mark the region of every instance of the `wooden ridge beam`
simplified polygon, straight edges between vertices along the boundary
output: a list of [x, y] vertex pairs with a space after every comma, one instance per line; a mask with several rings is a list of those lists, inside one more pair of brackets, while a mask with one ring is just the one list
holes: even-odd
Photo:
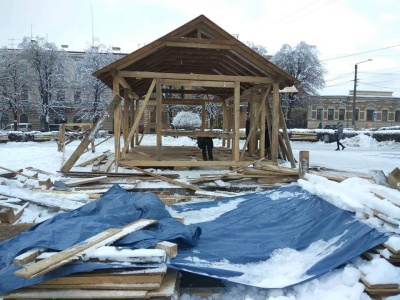
[[218, 75], [200, 74], [191, 74], [169, 73], [157, 72], [135, 71], [121, 71], [117, 74], [122, 77], [145, 78], [176, 79], [190, 80], [201, 81], [215, 81], [230, 82], [238, 81], [242, 82], [259, 83], [274, 83], [274, 79], [267, 77], [245, 76]]

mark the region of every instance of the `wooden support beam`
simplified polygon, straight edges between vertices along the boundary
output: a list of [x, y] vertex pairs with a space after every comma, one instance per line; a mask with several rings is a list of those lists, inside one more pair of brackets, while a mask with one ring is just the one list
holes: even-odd
[[201, 80], [203, 81], [195, 80], [174, 79], [161, 79], [161, 84], [164, 85], [170, 85], [187, 86], [204, 87], [202, 86], [209, 87], [230, 88], [234, 88], [235, 84], [234, 82], [228, 81], [211, 81]]
[[261, 157], [265, 157], [266, 155], [265, 151], [266, 139], [266, 130], [267, 132], [266, 123], [266, 106], [267, 96], [269, 93], [270, 87], [266, 88], [268, 89], [263, 89], [263, 93], [260, 98], [260, 145], [259, 156]]
[[300, 151], [299, 156], [299, 178], [304, 179], [306, 173], [309, 173], [309, 152], [307, 151]]
[[240, 136], [239, 132], [240, 126], [239, 122], [240, 118], [240, 83], [238, 80], [236, 83], [235, 81], [234, 96], [234, 111], [233, 115], [234, 119], [234, 132], [235, 136], [234, 137], [234, 141], [232, 151], [232, 156], [233, 161], [239, 161], [239, 154], [240, 156], [239, 149], [239, 142]]
[[[154, 78], [153, 80], [148, 91], [140, 109], [137, 114], [133, 125], [129, 133], [128, 137], [128, 141], [130, 141], [132, 138], [135, 132], [138, 128], [140, 120], [147, 105], [151, 95], [154, 89], [156, 82], [156, 81]], [[128, 144], [125, 144], [121, 154], [121, 159], [123, 159], [125, 157], [126, 153], [126, 149], [128, 148]]]
[[[123, 131], [124, 141], [124, 145], [128, 143], [130, 146], [130, 141], [128, 141], [129, 127], [129, 106], [130, 102], [129, 93], [130, 90], [126, 88], [124, 88], [124, 96], [123, 94], [124, 99], [124, 103], [123, 120]], [[126, 151], [130, 152], [129, 151], [129, 146], [128, 148]]]
[[285, 144], [286, 144], [288, 160], [289, 160], [292, 168], [294, 168], [296, 165], [291, 146], [291, 144], [287, 130], [286, 123], [286, 119], [285, 121], [282, 109], [282, 107], [280, 104], [279, 113], [279, 118], [283, 132], [283, 136]]
[[162, 155], [162, 138], [161, 134], [162, 130], [162, 98], [161, 85], [160, 78], [156, 78], [156, 99], [157, 97], [156, 104], [156, 125], [157, 145], [157, 160], [161, 161]]
[[273, 83], [273, 79], [267, 77], [245, 76], [238, 76], [220, 75], [198, 74], [192, 74], [170, 73], [153, 72], [139, 71], [119, 71], [118, 75], [122, 77], [145, 78], [175, 79], [181, 80], [204, 81], [230, 82], [238, 81], [242, 82], [257, 83]]
[[[261, 109], [256, 112], [253, 120], [254, 123], [258, 123], [260, 118], [264, 118], [264, 128], [265, 126], [265, 104], [267, 97], [269, 93], [270, 88], [266, 89], [268, 90], [264, 90], [263, 94], [261, 96], [261, 101], [264, 105], [264, 110]], [[243, 157], [248, 144], [251, 138], [255, 133], [255, 127], [251, 127], [250, 130], [248, 137], [247, 136], [245, 144], [242, 149], [241, 158]], [[260, 146], [261, 149], [265, 149], [264, 145], [263, 143], [262, 145], [260, 141]], [[262, 156], [260, 151], [260, 158], [264, 158], [265, 156], [266, 155]], [[265, 154], [265, 151], [263, 151], [263, 154]], [[265, 135], [264, 138], [263, 140], [265, 140]]]
[[279, 130], [279, 112], [280, 106], [279, 87], [279, 83], [274, 83], [273, 86], [273, 97], [272, 106], [273, 104], [271, 115], [272, 115], [271, 144], [271, 160], [273, 161], [277, 161], [278, 157], [278, 152], [279, 142], [278, 138]]
[[97, 122], [95, 123], [91, 132], [84, 138], [80, 144], [61, 169], [61, 172], [69, 172], [72, 167], [83, 153], [90, 143], [91, 141], [101, 128], [103, 123], [108, 116], [113, 112], [122, 99], [118, 96], [115, 96], [105, 111], [101, 115]]
[[[113, 112], [114, 120], [114, 142], [115, 164], [115, 172], [118, 172], [118, 165], [120, 158], [120, 141], [121, 123], [122, 111], [121, 102], [119, 102], [116, 106]], [[120, 96], [119, 83], [119, 77], [117, 76], [113, 76], [113, 95], [114, 97], [118, 96], [119, 97]]]

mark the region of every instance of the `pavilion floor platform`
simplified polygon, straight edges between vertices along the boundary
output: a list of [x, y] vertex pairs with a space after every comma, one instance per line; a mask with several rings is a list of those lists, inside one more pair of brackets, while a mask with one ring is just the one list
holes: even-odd
[[127, 167], [131, 166], [138, 167], [163, 167], [168, 168], [172, 167], [176, 168], [205, 167], [214, 167], [216, 166], [229, 168], [232, 167], [241, 167], [249, 165], [253, 161], [260, 158], [257, 156], [250, 156], [246, 151], [241, 161], [232, 161], [232, 149], [217, 147], [213, 148], [213, 161], [203, 161], [201, 149], [191, 146], [161, 146], [161, 159], [157, 158], [157, 146], [134, 146], [119, 163], [120, 167]]

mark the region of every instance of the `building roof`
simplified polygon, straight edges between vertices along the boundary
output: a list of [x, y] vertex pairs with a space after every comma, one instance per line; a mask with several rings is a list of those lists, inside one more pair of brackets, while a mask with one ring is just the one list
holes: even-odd
[[[241, 92], [256, 85], [266, 82], [278, 82], [281, 89], [298, 83], [297, 79], [288, 74], [267, 59], [244, 44], [203, 15], [194, 19], [147, 45], [95, 72], [94, 75], [111, 88], [113, 83], [113, 74], [129, 71], [160, 73], [165, 74], [190, 74], [192, 80], [195, 75], [212, 75], [227, 76], [227, 81], [241, 81]], [[135, 93], [141, 97], [147, 93], [153, 79], [130, 76], [123, 77]], [[234, 90], [218, 87], [203, 87], [205, 93], [217, 95], [224, 100], [232, 95]], [[249, 78], [259, 78], [252, 83]]]

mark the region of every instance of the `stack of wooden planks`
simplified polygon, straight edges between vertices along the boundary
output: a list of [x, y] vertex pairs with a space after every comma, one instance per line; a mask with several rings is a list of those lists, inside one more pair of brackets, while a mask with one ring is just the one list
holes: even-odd
[[[386, 296], [400, 295], [400, 288], [399, 281], [393, 282], [387, 282], [373, 283], [369, 282], [364, 273], [359, 280], [365, 285], [365, 291], [372, 296], [381, 299]], [[367, 260], [371, 260], [378, 257], [385, 259], [395, 268], [400, 265], [400, 250], [390, 243], [390, 238], [389, 241], [373, 248], [366, 252], [362, 256]], [[391, 237], [391, 239], [400, 239], [400, 236]], [[385, 276], [382, 277], [385, 278]]]
[[290, 140], [303, 141], [311, 141], [315, 142], [318, 140], [317, 137], [317, 133], [309, 132], [292, 132], [290, 136]]
[[31, 278], [42, 275], [67, 264], [80, 264], [101, 262], [131, 264], [135, 268], [117, 269], [104, 269], [77, 273], [63, 277], [55, 278], [36, 284], [16, 290], [1, 296], [5, 299], [30, 299], [34, 298], [47, 299], [123, 299], [175, 299], [179, 288], [176, 270], [168, 269], [165, 264], [167, 257], [174, 257], [177, 253], [177, 245], [169, 242], [158, 243], [153, 249], [118, 249], [108, 245], [134, 231], [140, 230], [156, 221], [143, 219], [127, 225], [121, 228], [111, 228], [60, 252], [52, 253], [40, 248], [30, 250], [14, 258], [14, 265], [24, 265], [14, 274], [27, 278]]

